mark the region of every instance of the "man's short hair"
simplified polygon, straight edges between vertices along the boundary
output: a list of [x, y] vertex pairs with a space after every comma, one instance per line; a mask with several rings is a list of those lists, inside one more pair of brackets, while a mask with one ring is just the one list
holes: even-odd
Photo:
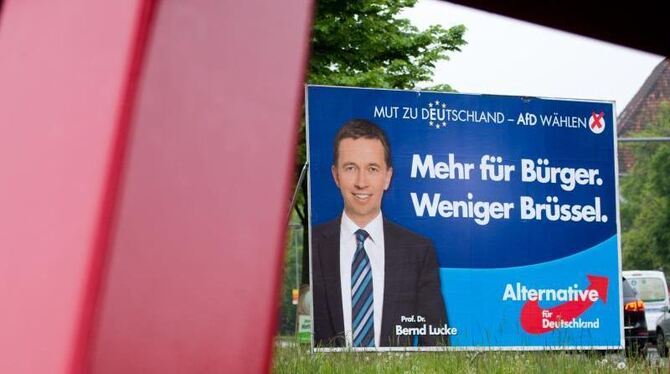
[[334, 142], [334, 150], [333, 165], [337, 165], [339, 154], [339, 144], [343, 139], [350, 138], [355, 140], [360, 138], [373, 139], [378, 139], [381, 143], [384, 149], [386, 163], [388, 168], [392, 167], [391, 160], [391, 153], [390, 146], [385, 133], [379, 126], [365, 119], [352, 119], [347, 122], [340, 128], [335, 137]]

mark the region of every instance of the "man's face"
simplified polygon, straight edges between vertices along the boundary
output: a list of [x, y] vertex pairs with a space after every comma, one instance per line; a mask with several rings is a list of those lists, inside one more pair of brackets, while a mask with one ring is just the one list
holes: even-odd
[[389, 186], [393, 170], [386, 164], [384, 148], [380, 140], [376, 139], [359, 138], [355, 140], [351, 138], [345, 138], [339, 142], [338, 159], [332, 169], [333, 177], [342, 194], [347, 216], [362, 228], [378, 215], [380, 210], [383, 193]]

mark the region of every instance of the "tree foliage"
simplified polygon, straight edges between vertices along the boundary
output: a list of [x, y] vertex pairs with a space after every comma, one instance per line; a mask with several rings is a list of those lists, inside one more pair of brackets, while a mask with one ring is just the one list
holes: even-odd
[[[623, 197], [621, 203], [621, 220], [623, 231], [623, 241], [624, 267], [628, 269], [656, 269], [660, 268], [670, 270], [670, 143], [649, 143], [632, 146], [636, 162], [630, 174], [622, 179], [621, 188]], [[638, 136], [670, 137], [670, 103], [665, 103], [660, 106], [658, 115], [654, 122], [647, 126], [648, 130], [639, 133]]]
[[300, 266], [296, 266], [301, 259], [303, 251], [302, 240], [303, 229], [299, 226], [291, 225], [287, 231], [287, 251], [284, 258], [283, 271], [283, 282], [281, 292], [281, 310], [279, 318], [278, 328], [280, 335], [291, 335], [295, 332], [296, 326], [296, 306], [292, 302], [292, 290], [297, 287], [298, 282], [300, 279], [300, 274], [295, 273], [300, 270]]
[[312, 51], [309, 63], [309, 82], [318, 84], [411, 89], [416, 87], [419, 82], [430, 81], [436, 63], [447, 58], [447, 52], [459, 51], [461, 46], [465, 44], [463, 37], [465, 29], [462, 25], [445, 30], [440, 26], [432, 26], [421, 32], [407, 20], [399, 17], [400, 10], [415, 5], [416, 0], [372, 0], [354, 1], [322, 0], [317, 2], [312, 41]]

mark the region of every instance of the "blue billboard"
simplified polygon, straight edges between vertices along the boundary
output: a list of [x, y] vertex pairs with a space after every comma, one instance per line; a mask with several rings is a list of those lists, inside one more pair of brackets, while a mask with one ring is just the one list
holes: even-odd
[[396, 347], [459, 347], [465, 349], [549, 349], [621, 348], [623, 344], [617, 185], [615, 119], [613, 102], [318, 86], [306, 86], [306, 109], [309, 172], [310, 246], [314, 341], [315, 348], [339, 348], [392, 349]]

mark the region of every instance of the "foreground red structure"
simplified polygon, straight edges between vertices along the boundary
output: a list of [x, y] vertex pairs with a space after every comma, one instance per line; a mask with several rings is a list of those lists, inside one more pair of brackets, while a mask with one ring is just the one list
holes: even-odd
[[268, 371], [275, 328], [283, 241], [293, 165], [294, 146], [309, 35], [311, 5], [309, 0], [287, 2], [198, 0], [182, 1], [122, 0], [107, 2], [76, 0], [34, 2], [4, 0], [0, 17], [0, 296], [4, 299], [0, 311], [0, 373], [90, 373], [253, 372]]

